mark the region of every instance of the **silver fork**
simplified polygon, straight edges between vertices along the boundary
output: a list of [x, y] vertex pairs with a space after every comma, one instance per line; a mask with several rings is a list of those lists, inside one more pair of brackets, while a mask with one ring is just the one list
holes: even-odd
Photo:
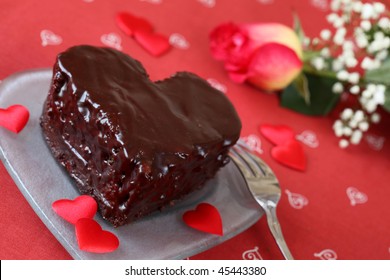
[[281, 196], [281, 190], [277, 179], [275, 175], [268, 165], [265, 164], [261, 159], [250, 152], [245, 143], [239, 141], [236, 145], [231, 148], [229, 156], [237, 166], [243, 175], [250, 191], [259, 205], [262, 207], [266, 215], [268, 224], [271, 232], [284, 257], [288, 260], [292, 260], [293, 258], [284, 239], [280, 225], [276, 213], [276, 208]]

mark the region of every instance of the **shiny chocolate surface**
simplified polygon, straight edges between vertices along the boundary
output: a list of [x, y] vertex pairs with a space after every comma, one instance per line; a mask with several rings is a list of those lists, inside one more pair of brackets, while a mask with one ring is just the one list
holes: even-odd
[[163, 207], [173, 201], [202, 186], [206, 180], [214, 176], [220, 167], [226, 164], [228, 148], [236, 142], [240, 134], [241, 124], [233, 106], [223, 94], [210, 86], [206, 81], [191, 73], [182, 72], [162, 81], [152, 82], [141, 64], [132, 58], [116, 50], [89, 46], [76, 46], [59, 55], [54, 66], [52, 84], [41, 119], [41, 124], [48, 144], [55, 157], [75, 180], [80, 192], [92, 195], [98, 202], [101, 214], [115, 226], [123, 225]]

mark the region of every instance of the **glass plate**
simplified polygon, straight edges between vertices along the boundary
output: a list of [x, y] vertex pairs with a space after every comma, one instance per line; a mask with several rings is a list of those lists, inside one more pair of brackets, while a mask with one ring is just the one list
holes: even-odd
[[[227, 165], [218, 172], [215, 178], [209, 181], [207, 186], [187, 197], [175, 206], [125, 226], [114, 228], [107, 223], [97, 214], [95, 218], [103, 228], [116, 234], [120, 241], [120, 246], [115, 252], [103, 254], [95, 254], [81, 251], [78, 247], [74, 232], [74, 227], [57, 216], [51, 208], [51, 204], [58, 199], [73, 199], [79, 195], [71, 180], [60, 165], [53, 158], [44, 141], [39, 124], [39, 119], [49, 87], [52, 73], [50, 69], [40, 69], [14, 74], [0, 84], [0, 108], [6, 108], [14, 104], [22, 104], [30, 110], [30, 118], [28, 123], [21, 133], [17, 134], [12, 133], [0, 127], [0, 157], [15, 182], [29, 203], [47, 227], [70, 254], [74, 259], [183, 259], [208, 249], [242, 232], [253, 224], [261, 217], [263, 213], [250, 194], [239, 171], [232, 162]], [[207, 202], [217, 207], [222, 217], [224, 234], [222, 237], [197, 231], [185, 225], [182, 221], [182, 216], [185, 211], [194, 209], [199, 202]]]

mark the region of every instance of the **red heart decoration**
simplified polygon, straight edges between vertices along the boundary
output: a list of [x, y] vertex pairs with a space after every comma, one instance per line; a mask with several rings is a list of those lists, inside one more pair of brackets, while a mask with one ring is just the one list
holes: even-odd
[[151, 54], [155, 56], [159, 56], [167, 52], [171, 47], [171, 46], [167, 37], [161, 34], [145, 32], [140, 30], [138, 30], [134, 33], [134, 37], [137, 42], [146, 50]]
[[97, 204], [95, 200], [90, 196], [86, 195], [82, 195], [73, 200], [65, 199], [58, 200], [52, 203], [52, 207], [55, 212], [61, 217], [72, 224], [76, 224], [77, 221], [82, 218], [93, 218], [97, 211]]
[[295, 169], [301, 171], [305, 171], [306, 167], [306, 158], [302, 147], [300, 143], [295, 139], [291, 139], [283, 145], [276, 146], [272, 148], [271, 153], [272, 157], [279, 162], [284, 165]]
[[102, 230], [101, 226], [94, 220], [89, 218], [81, 218], [76, 222], [75, 227], [77, 241], [80, 249], [84, 251], [95, 253], [106, 253], [111, 252], [115, 250], [119, 247], [119, 241], [117, 237], [112, 233], [108, 231]]
[[266, 125], [261, 125], [260, 124], [259, 129], [263, 136], [265, 137], [271, 142], [275, 145], [282, 145], [294, 138], [294, 134], [293, 130], [289, 127], [285, 125], [272, 125], [264, 124]]
[[152, 33], [154, 28], [153, 27], [151, 23], [147, 20], [146, 19], [137, 17], [129, 13], [125, 12], [121, 12], [116, 15], [116, 20], [117, 24], [122, 31], [127, 35], [129, 36], [133, 36], [134, 35], [136, 31], [140, 31], [148, 33]]
[[210, 204], [206, 203], [200, 203], [195, 210], [186, 211], [183, 215], [183, 221], [189, 226], [200, 231], [201, 231], [222, 236], [223, 232], [222, 220], [219, 212], [217, 208]]
[[0, 107], [0, 126], [1, 126], [15, 133], [18, 133], [24, 128], [28, 121], [29, 117], [29, 112], [26, 107], [25, 107], [21, 105], [13, 105], [5, 109], [1, 109]]

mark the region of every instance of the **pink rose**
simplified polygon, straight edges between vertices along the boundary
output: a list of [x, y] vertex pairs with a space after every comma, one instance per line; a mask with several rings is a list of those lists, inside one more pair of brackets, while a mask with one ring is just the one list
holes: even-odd
[[253, 49], [249, 48], [249, 39], [245, 31], [238, 26], [233, 23], [227, 23], [219, 26], [213, 30], [210, 34], [210, 47], [212, 55], [215, 59], [224, 61], [226, 70], [235, 72], [239, 72], [243, 70], [247, 67]]
[[301, 60], [302, 54], [302, 48], [299, 39], [294, 31], [290, 28], [284, 25], [277, 23], [246, 24], [238, 25], [231, 23], [227, 23], [219, 26], [210, 33], [210, 47], [212, 54], [215, 59], [224, 61], [224, 65], [231, 79], [237, 82], [248, 82], [256, 86], [265, 90], [278, 90], [287, 86], [300, 73], [303, 64]]

